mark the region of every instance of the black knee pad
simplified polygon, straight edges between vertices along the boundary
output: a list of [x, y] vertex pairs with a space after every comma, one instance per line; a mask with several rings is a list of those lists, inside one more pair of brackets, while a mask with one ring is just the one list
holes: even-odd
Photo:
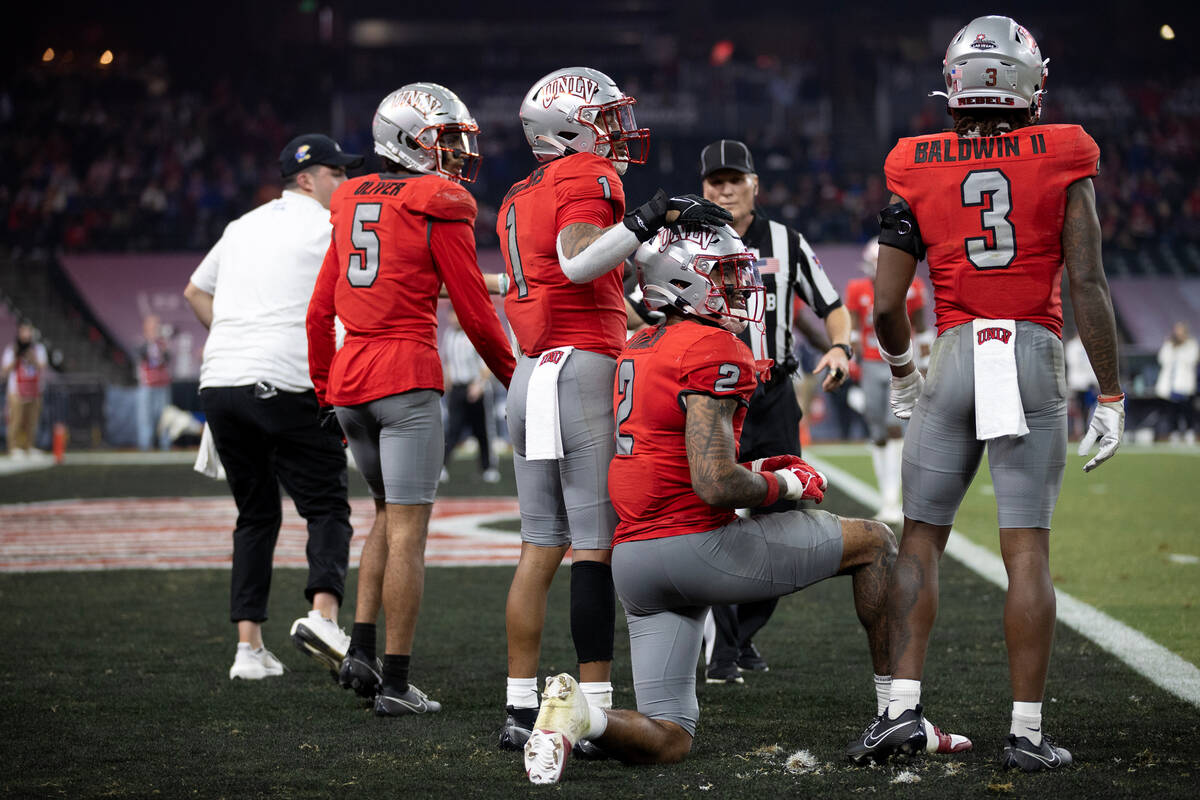
[[614, 648], [615, 596], [610, 565], [594, 561], [580, 561], [572, 564], [570, 589], [571, 605], [571, 631], [579, 663], [612, 660]]

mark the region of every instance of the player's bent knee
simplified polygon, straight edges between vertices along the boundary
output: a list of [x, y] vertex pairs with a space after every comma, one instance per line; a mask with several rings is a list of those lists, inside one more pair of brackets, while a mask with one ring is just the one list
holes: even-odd
[[677, 723], [670, 721], [657, 719], [653, 721], [660, 731], [659, 745], [656, 749], [656, 757], [653, 762], [665, 764], [681, 762], [690, 752], [693, 741], [693, 736]]
[[843, 553], [841, 566], [843, 570], [883, 560], [889, 562], [894, 561], [898, 551], [896, 535], [888, 525], [874, 520], [858, 519], [844, 519], [842, 523], [843, 541]]

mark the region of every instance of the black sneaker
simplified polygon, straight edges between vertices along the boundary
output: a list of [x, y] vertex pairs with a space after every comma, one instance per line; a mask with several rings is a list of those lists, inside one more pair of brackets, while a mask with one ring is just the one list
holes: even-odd
[[707, 668], [706, 673], [706, 683], [711, 684], [743, 684], [744, 680], [736, 664], [722, 664], [714, 663]]
[[357, 650], [351, 649], [341, 663], [337, 676], [339, 685], [347, 689], [353, 689], [358, 696], [366, 698], [374, 698], [379, 691], [382, 681], [382, 662], [377, 658], [372, 661], [366, 658]]
[[858, 739], [847, 747], [846, 755], [852, 763], [861, 767], [872, 762], [883, 763], [893, 754], [909, 756], [925, 752], [926, 736], [922, 716], [922, 708], [919, 704], [915, 709], [906, 710], [896, 719], [888, 719], [887, 712], [874, 718]]
[[596, 761], [609, 759], [610, 757], [606, 751], [596, 743], [587, 739], [579, 739], [571, 752], [572, 756], [578, 759]]
[[503, 750], [522, 751], [529, 738], [538, 715], [540, 707], [526, 708], [516, 708], [510, 705], [506, 707], [507, 718], [499, 733], [499, 748]]
[[752, 642], [741, 649], [736, 663], [739, 669], [745, 671], [765, 672], [769, 671], [769, 666]]
[[374, 713], [378, 716], [401, 716], [413, 714], [435, 713], [442, 709], [441, 704], [428, 698], [422, 691], [410, 684], [405, 692], [396, 692], [386, 687], [381, 688], [380, 693], [375, 697]]
[[1042, 742], [1036, 746], [1027, 738], [1009, 734], [1001, 759], [1002, 768], [1018, 768], [1027, 773], [1047, 769], [1055, 769], [1071, 765], [1073, 761], [1070, 751], [1055, 745], [1049, 737], [1043, 736]]

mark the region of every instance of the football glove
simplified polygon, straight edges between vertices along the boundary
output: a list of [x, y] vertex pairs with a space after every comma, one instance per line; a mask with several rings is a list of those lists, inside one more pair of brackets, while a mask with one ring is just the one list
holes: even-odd
[[890, 385], [889, 402], [893, 413], [898, 419], [906, 420], [910, 418], [924, 387], [924, 379], [920, 372], [914, 369], [910, 374], [902, 377], [892, 376]]
[[828, 484], [827, 480], [824, 475], [802, 460], [797, 459], [797, 463], [773, 472], [779, 480], [781, 489], [780, 499], [795, 500], [809, 499], [819, 503], [823, 500], [824, 492]]
[[752, 471], [759, 472], [767, 471], [771, 472], [798, 464], [806, 464], [799, 456], [791, 455], [779, 455], [770, 457], [757, 459], [753, 461], [741, 465]]
[[700, 225], [718, 227], [732, 222], [732, 215], [722, 207], [697, 195], [691, 194], [670, 197], [660, 188], [649, 201], [627, 213], [622, 222], [641, 242], [649, 241], [664, 225], [696, 226]]
[[1099, 449], [1095, 456], [1083, 466], [1085, 473], [1094, 469], [1114, 455], [1120, 445], [1123, 433], [1125, 417], [1123, 398], [1119, 401], [1098, 403], [1089, 425], [1088, 430], [1080, 442], [1078, 450], [1078, 456], [1086, 456], [1094, 444], [1099, 443]]

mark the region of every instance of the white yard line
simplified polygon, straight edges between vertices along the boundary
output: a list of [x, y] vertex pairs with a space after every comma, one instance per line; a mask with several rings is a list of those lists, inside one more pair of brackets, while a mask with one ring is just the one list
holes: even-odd
[[[1058, 620], [1062, 622], [1123, 662], [1156, 685], [1195, 706], [1200, 708], [1200, 669], [1142, 634], [1093, 607], [1056, 588]], [[1007, 590], [1007, 575], [1000, 557], [983, 547], [972, 542], [956, 530], [952, 530], [946, 550], [947, 554], [998, 587]], [[811, 452], [811, 448], [806, 451], [806, 460], [823, 472], [833, 484], [867, 506], [874, 508], [880, 504], [880, 497], [876, 489]]]

